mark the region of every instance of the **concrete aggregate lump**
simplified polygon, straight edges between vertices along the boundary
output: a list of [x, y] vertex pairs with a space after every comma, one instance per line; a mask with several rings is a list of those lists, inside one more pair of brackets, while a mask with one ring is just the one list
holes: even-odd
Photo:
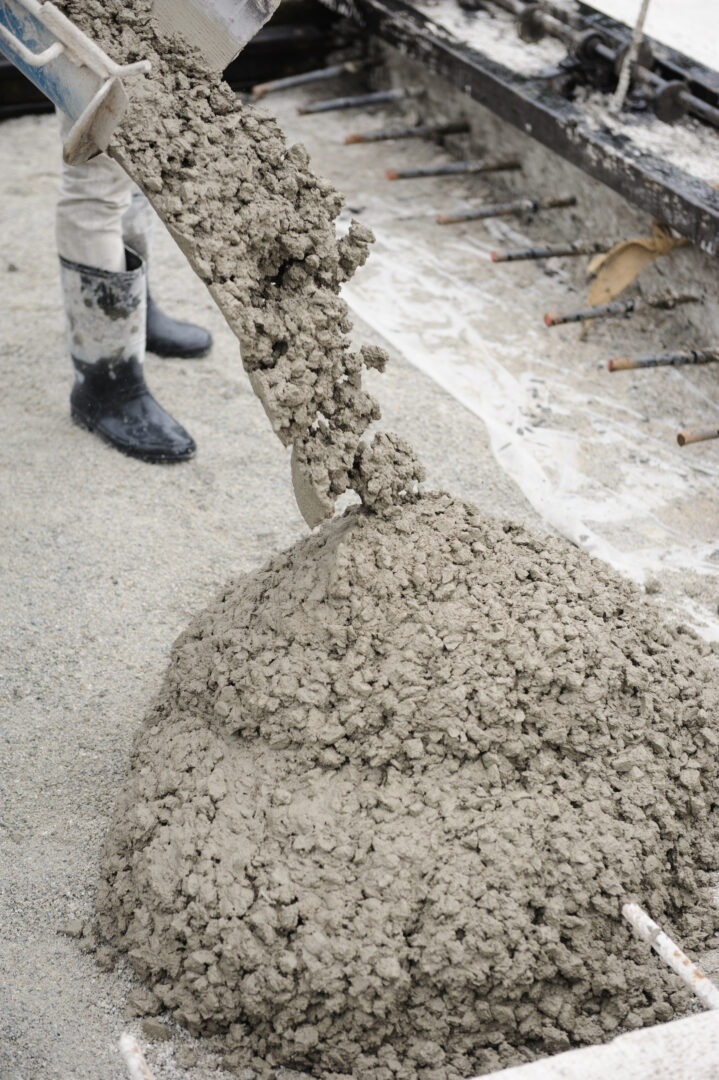
[[[262, 110], [241, 104], [230, 87], [179, 39], [160, 38], [151, 17], [151, 0], [60, 0], [58, 5], [117, 61], [151, 60], [151, 76], [132, 83], [132, 105], [113, 138], [111, 152], [147, 195], [199, 277], [204, 281], [240, 342], [243, 363], [279, 439], [292, 449], [292, 479], [299, 508], [312, 527], [331, 514], [336, 497], [355, 484], [355, 461], [363, 433], [380, 414], [377, 402], [361, 387], [364, 367], [383, 369], [387, 354], [375, 345], [352, 351], [346, 336], [351, 327], [346, 303], [337, 295], [341, 286], [367, 258], [371, 229], [354, 221], [346, 235], [337, 240], [334, 223], [343, 201], [329, 182], [314, 175], [302, 145], [289, 146], [276, 120]], [[401, 444], [402, 466], [411, 457], [410, 493], [423, 477], [423, 470], [406, 444]], [[363, 496], [371, 500], [377, 484], [363, 487]]]
[[134, 744], [131, 773], [105, 847], [98, 904], [99, 930], [113, 948], [124, 950], [148, 987], [138, 997], [150, 1013], [166, 1008], [193, 1031], [223, 1033], [229, 1067], [265, 1070], [279, 1064], [367, 1080], [464, 1077], [666, 1019], [688, 1005], [689, 994], [630, 933], [619, 914], [622, 903], [635, 898], [694, 949], [716, 928], [703, 889], [717, 862], [717, 651], [681, 629], [666, 629], [632, 586], [560, 538], [540, 538], [443, 494], [430, 494], [379, 515], [357, 506], [227, 589], [177, 640], [163, 688]]

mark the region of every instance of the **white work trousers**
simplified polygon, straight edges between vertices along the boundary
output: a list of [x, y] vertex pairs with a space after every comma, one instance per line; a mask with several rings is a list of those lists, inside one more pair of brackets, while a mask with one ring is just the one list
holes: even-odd
[[[130, 247], [146, 261], [149, 255], [154, 214], [149, 202], [116, 161], [103, 153], [84, 164], [69, 166], [63, 163], [56, 217], [56, 236], [58, 255], [72, 262], [112, 272], [126, 271], [125, 247]], [[60, 114], [61, 136], [64, 140], [72, 125], [70, 118]]]

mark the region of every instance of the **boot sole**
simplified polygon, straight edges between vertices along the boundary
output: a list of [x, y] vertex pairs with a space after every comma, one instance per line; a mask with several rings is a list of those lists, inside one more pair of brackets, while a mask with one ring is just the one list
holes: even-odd
[[159, 454], [153, 455], [147, 452], [139, 451], [138, 449], [120, 444], [112, 440], [99, 428], [75, 409], [71, 407], [71, 419], [77, 426], [97, 435], [105, 443], [127, 456], [152, 464], [178, 464], [190, 460], [196, 455], [196, 445], [183, 455], [176, 455], [170, 456]]
[[207, 356], [211, 351], [212, 347], [212, 343], [202, 350], [193, 350], [185, 352], [181, 352], [176, 350], [163, 350], [160, 348], [154, 348], [148, 343], [146, 343], [146, 351], [158, 357], [165, 359], [201, 359]]

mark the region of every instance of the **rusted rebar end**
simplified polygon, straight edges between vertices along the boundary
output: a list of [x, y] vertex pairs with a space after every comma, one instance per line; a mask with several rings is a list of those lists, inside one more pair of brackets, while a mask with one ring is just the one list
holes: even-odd
[[677, 441], [679, 446], [683, 446], [703, 441], [713, 440], [719, 438], [719, 427], [709, 428], [710, 429], [696, 428], [689, 428], [679, 432], [677, 436]]

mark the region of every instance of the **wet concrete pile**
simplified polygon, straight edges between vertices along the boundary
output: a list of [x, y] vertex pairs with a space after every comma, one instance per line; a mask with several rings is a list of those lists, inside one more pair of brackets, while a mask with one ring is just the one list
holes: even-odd
[[[379, 415], [378, 403], [361, 387], [365, 367], [384, 368], [386, 352], [372, 345], [352, 351], [346, 336], [351, 327], [346, 304], [338, 295], [341, 286], [367, 258], [372, 230], [354, 221], [346, 235], [337, 240], [334, 223], [343, 201], [329, 182], [313, 175], [303, 146], [288, 146], [277, 121], [262, 110], [240, 104], [231, 88], [182, 40], [159, 37], [151, 14], [152, 0], [63, 0], [57, 5], [117, 61], [151, 60], [152, 76], [132, 83], [132, 105], [113, 138], [111, 152], [147, 195], [192, 266], [211, 293], [240, 342], [243, 363], [279, 439], [292, 449], [292, 480], [299, 507], [311, 527], [331, 514], [336, 497], [357, 484], [355, 472], [361, 436]], [[400, 442], [401, 466], [413, 492], [423, 473], [408, 447]], [[363, 488], [366, 499], [376, 490], [382, 502], [377, 483]]]
[[444, 495], [429, 495], [380, 515], [356, 507], [229, 588], [176, 642], [164, 686], [135, 743], [131, 773], [106, 844], [97, 909], [102, 936], [128, 957], [149, 988], [143, 1004], [150, 1012], [166, 1008], [193, 1031], [223, 1033], [229, 1066], [265, 1071], [277, 1064], [374, 1080], [460, 1077], [607, 1037], [615, 1032], [669, 1019], [690, 996], [630, 934], [620, 915], [621, 903], [636, 898], [692, 948], [704, 943], [713, 923], [702, 887], [717, 863], [718, 732], [719, 679], [715, 652], [688, 632], [666, 629], [632, 586], [566, 542], [486, 519], [475, 508]]

